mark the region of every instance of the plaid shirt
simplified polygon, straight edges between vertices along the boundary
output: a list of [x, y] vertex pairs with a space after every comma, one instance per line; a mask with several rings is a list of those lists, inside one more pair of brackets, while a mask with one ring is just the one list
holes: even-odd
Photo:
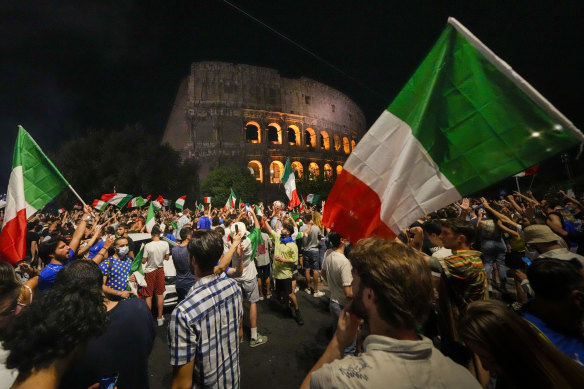
[[194, 359], [193, 380], [193, 388], [239, 388], [240, 384], [239, 349], [239, 340], [238, 333], [240, 321], [243, 315], [242, 300], [242, 293], [236, 282], [230, 279], [220, 278], [216, 275], [211, 275], [199, 279], [192, 288], [189, 294], [173, 311], [168, 329], [168, 342], [170, 346], [170, 363], [174, 366], [180, 366], [189, 363]]

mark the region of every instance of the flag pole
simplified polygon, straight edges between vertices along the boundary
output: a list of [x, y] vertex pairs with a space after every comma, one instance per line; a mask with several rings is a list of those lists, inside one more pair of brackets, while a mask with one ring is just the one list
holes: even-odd
[[529, 187], [529, 191], [531, 191], [535, 176], [535, 173], [532, 177], [531, 182]]
[[82, 204], [84, 206], [86, 206], [87, 205], [79, 195], [73, 188], [71, 185], [68, 185], [68, 187], [79, 200]]
[[517, 187], [517, 191], [520, 193], [521, 193], [519, 183], [518, 177], [516, 175], [515, 178]]

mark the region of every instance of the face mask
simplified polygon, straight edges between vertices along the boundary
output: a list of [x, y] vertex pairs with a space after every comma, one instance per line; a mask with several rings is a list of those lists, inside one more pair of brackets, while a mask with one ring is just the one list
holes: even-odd
[[118, 254], [122, 256], [123, 256], [127, 255], [129, 251], [129, 247], [125, 246], [127, 247], [122, 247], [118, 249]]
[[538, 251], [534, 248], [532, 247], [526, 247], [525, 254], [525, 256], [531, 260], [532, 262], [540, 255]]

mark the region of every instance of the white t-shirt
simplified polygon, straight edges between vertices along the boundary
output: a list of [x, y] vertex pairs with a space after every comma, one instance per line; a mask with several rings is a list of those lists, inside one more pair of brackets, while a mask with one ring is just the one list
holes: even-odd
[[351, 286], [352, 282], [352, 267], [349, 261], [344, 254], [332, 250], [328, 250], [325, 255], [323, 262], [322, 268], [326, 275], [331, 295], [330, 300], [344, 307], [348, 301], [344, 291], [345, 286]]
[[147, 261], [143, 268], [144, 269], [144, 273], [148, 273], [163, 267], [163, 262], [166, 255], [169, 254], [169, 247], [168, 243], [160, 240], [158, 241], [154, 241], [147, 243], [144, 247], [144, 251], [143, 258], [147, 260]]

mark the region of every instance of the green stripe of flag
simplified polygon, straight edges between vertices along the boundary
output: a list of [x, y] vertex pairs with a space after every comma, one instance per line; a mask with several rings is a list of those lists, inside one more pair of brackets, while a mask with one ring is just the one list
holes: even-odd
[[19, 129], [13, 157], [12, 167], [22, 166], [23, 172], [24, 189], [25, 199], [28, 204], [38, 210], [42, 208], [62, 191], [69, 184], [60, 172], [44, 153], [26, 130], [20, 125]]
[[[464, 35], [449, 23], [431, 51], [400, 93], [387, 109], [410, 126], [414, 135], [418, 139], [442, 172], [463, 196], [474, 192], [532, 166], [545, 159], [580, 142], [569, 127], [573, 127], [569, 121], [563, 123], [552, 111], [553, 107], [534, 90], [530, 95], [524, 91], [530, 86], [509, 68], [507, 72], [501, 70], [506, 64], [497, 58], [470, 33]], [[483, 53], [486, 49], [490, 55], [488, 59]], [[518, 87], [518, 82], [524, 82], [523, 88]], [[466, 40], [469, 35], [473, 40]]]

